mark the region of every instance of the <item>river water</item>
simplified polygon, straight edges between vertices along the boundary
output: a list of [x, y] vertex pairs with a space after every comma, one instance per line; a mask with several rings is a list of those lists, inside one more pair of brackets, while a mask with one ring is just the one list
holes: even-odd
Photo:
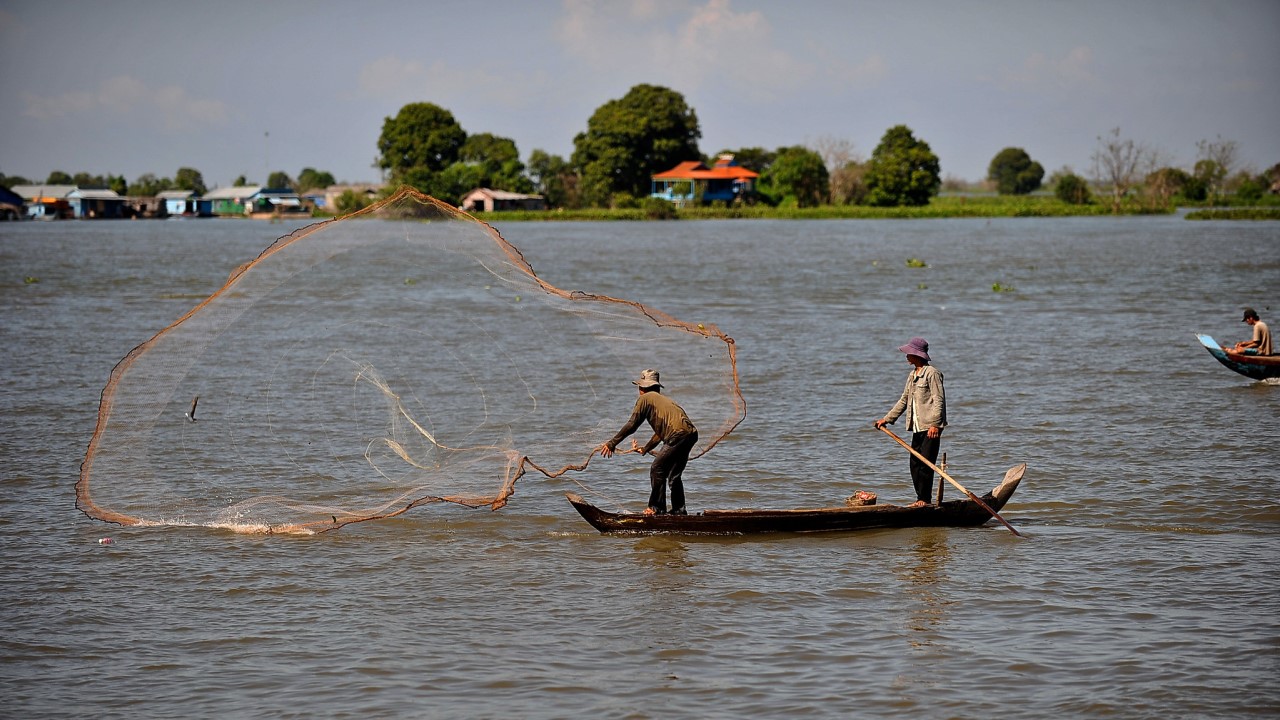
[[[1027, 462], [1027, 479], [1002, 514], [1027, 535], [1021, 540], [994, 522], [977, 529], [913, 529], [825, 535], [709, 538], [600, 536], [564, 503], [567, 480], [525, 480], [509, 506], [496, 513], [435, 506], [310, 537], [240, 535], [206, 528], [123, 528], [89, 519], [74, 508], [74, 488], [108, 372], [125, 353], [180, 316], [291, 226], [231, 220], [0, 223], [0, 572], [6, 600], [0, 614], [0, 715], [8, 717], [420, 717], [424, 718], [1053, 717], [1144, 718], [1275, 717], [1280, 711], [1280, 454], [1280, 386], [1253, 382], [1218, 365], [1195, 341], [1196, 331], [1233, 341], [1249, 336], [1240, 308], [1253, 305], [1274, 326], [1280, 317], [1280, 223], [1194, 223], [1173, 217], [1058, 219], [498, 224], [548, 283], [644, 302], [684, 320], [713, 322], [736, 340], [748, 416], [737, 432], [685, 473], [691, 507], [836, 505], [856, 489], [874, 490], [885, 503], [912, 500], [905, 453], [870, 425], [896, 400], [908, 367], [896, 346], [922, 334], [947, 382], [951, 426], [942, 440], [952, 476], [981, 494], [1013, 464]], [[615, 489], [643, 500], [642, 472]]]

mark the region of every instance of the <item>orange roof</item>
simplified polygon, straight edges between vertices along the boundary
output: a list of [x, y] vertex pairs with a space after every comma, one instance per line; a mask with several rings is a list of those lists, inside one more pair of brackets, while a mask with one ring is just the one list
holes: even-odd
[[685, 161], [671, 169], [651, 176], [655, 180], [684, 180], [688, 179], [699, 180], [722, 179], [753, 179], [760, 175], [742, 166], [717, 164], [716, 168], [708, 168], [700, 161]]

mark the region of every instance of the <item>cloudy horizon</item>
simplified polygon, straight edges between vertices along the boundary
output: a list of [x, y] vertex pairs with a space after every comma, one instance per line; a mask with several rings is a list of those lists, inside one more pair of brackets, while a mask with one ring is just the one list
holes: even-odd
[[847, 141], [865, 159], [889, 127], [904, 123], [939, 156], [944, 176], [976, 182], [1002, 147], [1022, 147], [1050, 173], [1066, 166], [1086, 174], [1099, 138], [1113, 129], [1158, 151], [1165, 164], [1191, 168], [1200, 140], [1237, 142], [1239, 167], [1259, 172], [1280, 162], [1280, 91], [1280, 4], [1269, 2], [942, 2], [675, 0], [524, 2], [500, 0], [482, 5], [303, 2], [250, 3], [239, 0], [186, 7], [152, 1], [22, 4], [0, 1], [1, 97], [0, 173], [42, 181], [51, 172], [172, 177], [180, 166], [198, 169], [209, 187], [230, 185], [239, 175], [257, 183], [280, 169], [294, 178], [305, 166], [332, 173], [341, 183], [378, 181], [376, 142], [384, 120], [410, 102], [432, 102], [450, 111], [468, 134], [487, 132], [514, 139], [524, 160], [535, 148], [567, 158], [594, 109], [645, 82], [680, 92], [701, 121], [701, 151]]

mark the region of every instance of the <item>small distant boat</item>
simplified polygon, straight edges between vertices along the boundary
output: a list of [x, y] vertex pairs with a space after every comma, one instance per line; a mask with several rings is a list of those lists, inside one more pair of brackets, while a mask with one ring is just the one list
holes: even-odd
[[1197, 334], [1197, 338], [1201, 343], [1221, 364], [1242, 375], [1258, 380], [1265, 380], [1275, 378], [1280, 378], [1280, 355], [1259, 356], [1242, 354], [1225, 349], [1210, 336], [1202, 334]]
[[[612, 513], [599, 509], [572, 492], [565, 496], [585, 520], [602, 533], [624, 533], [643, 534], [664, 533], [718, 535], [782, 532], [803, 533], [845, 531], [884, 528], [929, 527], [973, 527], [982, 525], [992, 519], [992, 514], [968, 498], [915, 508], [893, 505], [873, 505], [771, 510], [762, 509], [708, 510], [692, 515]], [[981, 499], [997, 513], [1008, 501], [1024, 476], [1026, 463], [1010, 468], [999, 485]]]

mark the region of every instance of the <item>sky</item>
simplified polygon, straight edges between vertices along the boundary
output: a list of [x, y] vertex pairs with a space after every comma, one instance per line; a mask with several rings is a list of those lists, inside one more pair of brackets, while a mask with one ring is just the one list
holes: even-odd
[[52, 172], [171, 177], [182, 167], [197, 168], [210, 188], [231, 185], [238, 176], [264, 183], [269, 172], [329, 171], [340, 182], [379, 182], [377, 141], [384, 121], [410, 102], [430, 102], [449, 110], [468, 134], [489, 132], [515, 141], [524, 160], [536, 148], [568, 159], [594, 110], [645, 82], [678, 91], [700, 119], [702, 153], [745, 147], [847, 145], [866, 159], [889, 127], [905, 124], [938, 155], [944, 178], [979, 181], [1000, 149], [1020, 146], [1049, 173], [1066, 167], [1087, 176], [1100, 137], [1113, 131], [1155, 150], [1166, 164], [1190, 169], [1201, 141], [1237, 143], [1239, 167], [1259, 172], [1280, 161], [1280, 3], [1275, 0], [996, 0], [984, 2], [961, 0], [488, 0], [476, 4], [430, 0], [222, 0], [200, 4], [145, 0], [0, 2], [0, 173], [42, 181]]

